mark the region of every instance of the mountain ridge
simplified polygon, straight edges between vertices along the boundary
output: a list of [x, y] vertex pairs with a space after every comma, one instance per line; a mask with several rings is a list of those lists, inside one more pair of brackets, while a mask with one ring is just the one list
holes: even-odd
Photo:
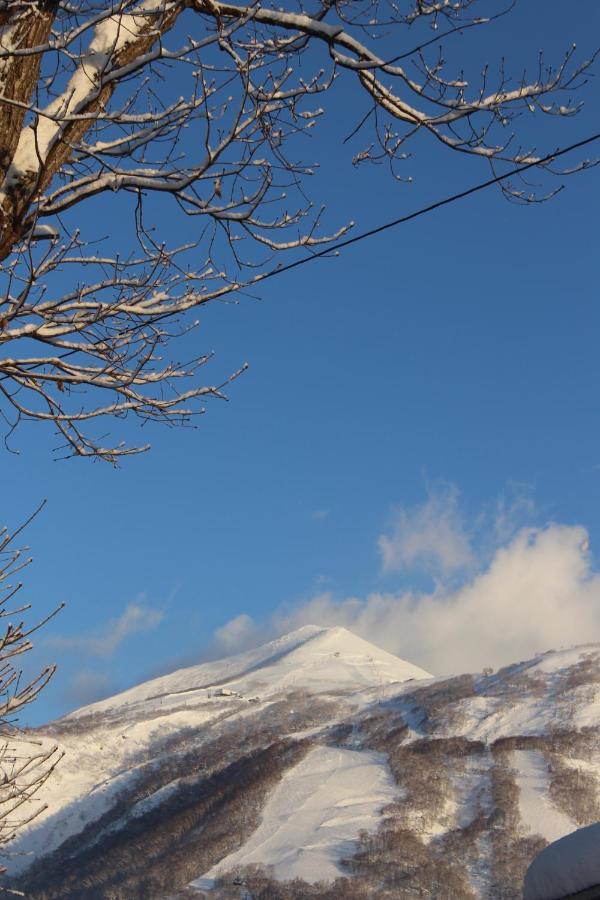
[[[33, 899], [84, 898], [143, 900], [204, 895], [212, 900], [239, 898], [239, 877], [246, 881], [253, 896], [268, 898], [357, 898], [414, 896], [415, 889], [433, 891], [436, 899], [518, 897], [524, 868], [545, 842], [600, 815], [600, 644], [547, 652], [492, 672], [436, 678], [344, 630], [310, 626], [238, 656], [183, 669], [79, 710], [36, 732], [41, 741], [56, 741], [67, 753], [41, 797], [51, 807], [20, 836], [13, 850], [32, 855], [12, 860], [15, 886]], [[353, 797], [345, 796], [359, 771], [371, 789]], [[313, 873], [326, 872], [328, 881], [316, 884]], [[324, 788], [309, 779], [322, 770]], [[170, 689], [157, 696], [156, 684]]]
[[60, 721], [114, 709], [119, 707], [156, 700], [176, 694], [230, 686], [256, 671], [274, 666], [286, 658], [294, 660], [301, 651], [316, 653], [336, 653], [336, 642], [345, 654], [350, 648], [356, 656], [372, 657], [375, 667], [396, 669], [397, 680], [434, 677], [424, 670], [393, 655], [358, 637], [343, 627], [326, 627], [307, 625], [252, 649], [216, 660], [178, 669], [172, 673], [148, 680], [110, 697], [84, 706], [62, 717]]

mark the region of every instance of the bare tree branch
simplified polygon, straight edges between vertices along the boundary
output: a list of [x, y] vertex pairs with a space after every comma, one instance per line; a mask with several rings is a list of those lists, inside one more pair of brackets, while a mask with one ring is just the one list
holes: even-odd
[[[29, 605], [13, 606], [12, 602], [22, 587], [22, 582], [14, 582], [14, 576], [31, 563], [31, 558], [23, 555], [27, 548], [16, 548], [15, 539], [42, 509], [43, 504], [12, 534], [6, 527], [0, 530], [0, 619], [8, 622], [0, 632], [0, 846], [6, 855], [5, 845], [11, 842], [20, 828], [38, 815], [43, 809], [36, 800], [36, 794], [55, 768], [62, 755], [56, 746], [43, 744], [17, 727], [16, 722], [25, 707], [35, 700], [54, 674], [55, 665], [48, 666], [24, 685], [20, 671], [16, 666], [17, 659], [32, 648], [31, 635], [40, 628], [63, 607], [58, 607], [45, 619], [32, 627], [26, 628], [23, 616], [30, 609]], [[0, 875], [7, 870], [0, 864]]]
[[[466, 31], [490, 26], [515, 5], [497, 3], [493, 15], [477, 16], [481, 1], [378, 3], [322, 0], [290, 11], [262, 3], [238, 4], [208, 0], [83, 0], [0, 3], [0, 265], [3, 279], [0, 312], [0, 411], [6, 421], [7, 441], [23, 419], [51, 423], [64, 442], [65, 455], [97, 456], [111, 461], [148, 447], [108, 443], [88, 428], [96, 421], [134, 414], [144, 420], [186, 424], [203, 411], [206, 397], [224, 398], [226, 386], [239, 372], [210, 386], [198, 384], [209, 352], [183, 363], [171, 355], [177, 338], [196, 326], [184, 314], [210, 301], [231, 299], [259, 282], [277, 255], [324, 245], [347, 232], [348, 224], [329, 234], [321, 228], [321, 212], [306, 199], [305, 184], [313, 171], [299, 156], [301, 141], [317, 125], [323, 111], [319, 101], [341, 76], [355, 85], [360, 109], [351, 140], [370, 132], [365, 146], [352, 154], [355, 163], [386, 160], [401, 180], [412, 140], [423, 133], [442, 148], [485, 159], [492, 167], [539, 160], [545, 155], [511, 130], [521, 113], [568, 118], [580, 108], [570, 97], [584, 83], [592, 60], [577, 61], [572, 46], [555, 67], [538, 57], [532, 75], [511, 79], [502, 61], [495, 79], [486, 63], [476, 83], [445, 60], [439, 40], [433, 41], [430, 30], [444, 24], [443, 36], [452, 48]], [[117, 217], [131, 216], [133, 242], [124, 250], [109, 235], [98, 241], [80, 214], [110, 197]], [[179, 242], [152, 225], [159, 203], [172, 203], [172, 213], [189, 219], [188, 239]]]

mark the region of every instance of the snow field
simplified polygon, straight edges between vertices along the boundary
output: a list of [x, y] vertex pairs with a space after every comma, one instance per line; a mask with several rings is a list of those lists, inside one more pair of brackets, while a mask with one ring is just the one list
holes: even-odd
[[[10, 869], [17, 873], [37, 858], [56, 849], [62, 842], [95, 821], [111, 807], [118, 793], [132, 783], [148, 758], [159, 756], [164, 739], [187, 731], [201, 738], [221, 721], [244, 717], [266, 708], [272, 701], [293, 689], [308, 689], [314, 694], [333, 694], [341, 705], [364, 706], [373, 701], [385, 685], [398, 685], [409, 678], [428, 677], [426, 672], [375, 647], [342, 628], [305, 627], [251, 651], [233, 657], [184, 669], [151, 681], [76, 711], [55, 724], [58, 738], [42, 736], [44, 743], [58, 744], [66, 754], [51, 778], [45, 783], [33, 805], [45, 804], [48, 808], [21, 830], [10, 848], [16, 853]], [[143, 814], [144, 805], [136, 813]]]
[[146, 705], [151, 702], [158, 706], [172, 701], [173, 695], [178, 694], [180, 701], [201, 691], [203, 698], [220, 696], [219, 691], [231, 691], [247, 701], [257, 696], [262, 698], [296, 687], [317, 692], [354, 689], [385, 690], [386, 686], [401, 683], [411, 679], [430, 678], [429, 673], [376, 647], [343, 628], [326, 628], [315, 626], [304, 627], [253, 650], [222, 660], [190, 667], [145, 683], [112, 697], [75, 711], [69, 718], [110, 711], [111, 714], [130, 712], [140, 704]]
[[516, 772], [516, 781], [519, 788], [519, 808], [522, 826], [527, 833], [539, 834], [549, 843], [573, 831], [576, 827], [575, 823], [552, 803], [549, 797], [549, 780], [546, 760], [541, 752], [534, 750], [514, 750], [511, 755], [511, 763]]
[[345, 874], [340, 865], [341, 858], [349, 854], [361, 830], [375, 831], [380, 821], [382, 808], [396, 797], [397, 790], [383, 756], [374, 752], [364, 752], [322, 746], [314, 749], [281, 780], [266, 803], [260, 825], [244, 846], [192, 883], [193, 887], [210, 889], [219, 875], [256, 862], [273, 868], [274, 878], [284, 881], [298, 877], [310, 882], [331, 881]]

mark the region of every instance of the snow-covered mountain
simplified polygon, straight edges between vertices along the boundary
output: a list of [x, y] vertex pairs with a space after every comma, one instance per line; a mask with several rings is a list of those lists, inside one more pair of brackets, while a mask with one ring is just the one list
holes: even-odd
[[493, 673], [438, 679], [341, 628], [328, 629], [309, 626], [247, 653], [175, 672], [84, 708], [36, 732], [42, 744], [59, 743], [66, 756], [42, 790], [47, 810], [19, 834], [7, 863], [14, 876], [13, 884], [34, 900], [66, 898], [211, 898], [374, 898], [428, 896], [458, 900], [520, 897], [524, 869], [545, 843], [599, 819], [600, 644], [547, 653]]

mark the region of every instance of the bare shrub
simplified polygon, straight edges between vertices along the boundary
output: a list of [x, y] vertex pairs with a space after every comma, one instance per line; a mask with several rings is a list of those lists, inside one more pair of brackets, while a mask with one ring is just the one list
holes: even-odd
[[181, 888], [243, 844], [256, 827], [267, 795], [287, 768], [296, 764], [311, 749], [309, 741], [281, 741], [245, 756], [207, 777], [202, 775], [200, 759], [196, 760], [197, 775], [192, 774], [158, 807], [135, 819], [126, 817], [132, 799], [123, 797], [120, 806], [120, 827], [112, 831], [105, 829], [103, 838], [97, 840], [97, 828], [103, 829], [108, 821], [95, 823], [70, 840], [13, 883], [32, 900], [89, 900], [94, 897], [109, 900], [162, 900], [167, 893]]
[[423, 723], [423, 728], [430, 734], [445, 730], [458, 724], [463, 719], [463, 701], [474, 696], [476, 692], [476, 680], [474, 675], [466, 674], [428, 685], [411, 692], [411, 699], [424, 712]]
[[566, 764], [561, 756], [553, 752], [549, 755], [550, 787], [550, 796], [554, 804], [572, 820], [576, 825], [581, 826], [592, 824], [600, 819], [600, 795], [598, 781], [596, 774], [576, 764], [572, 766]]
[[444, 900], [454, 900], [458, 897], [469, 900], [475, 896], [469, 884], [464, 868], [444, 851], [443, 846], [432, 843], [426, 844], [410, 830], [399, 828], [388, 822], [375, 834], [363, 834], [359, 849], [345, 864], [363, 881], [374, 886], [378, 884], [380, 893], [374, 893], [373, 897], [388, 896], [383, 892], [390, 891], [389, 896], [401, 898], [419, 896], [431, 896]]
[[509, 752], [517, 750], [538, 750], [543, 751], [547, 749], [548, 743], [548, 738], [544, 735], [515, 735], [511, 736], [502, 737], [494, 741], [492, 745], [492, 752], [498, 759], [502, 760]]
[[241, 868], [218, 879], [214, 889], [210, 893], [212, 900], [237, 900], [245, 894], [253, 900], [371, 900], [374, 896], [369, 886], [361, 883], [358, 879], [341, 877], [332, 882], [309, 883], [299, 878], [286, 881], [276, 881], [269, 869], [258, 865], [254, 865]]
[[597, 687], [600, 682], [600, 653], [597, 652], [586, 656], [580, 661], [574, 665], [560, 672], [557, 689], [566, 692], [574, 690], [579, 687], [588, 685]]
[[[19, 718], [29, 704], [33, 703], [52, 677], [56, 669], [56, 665], [49, 665], [31, 679], [23, 678], [18, 662], [33, 648], [31, 636], [47, 623], [62, 605], [41, 622], [29, 626], [24, 624], [31, 605], [19, 603], [23, 583], [15, 580], [32, 561], [27, 552], [29, 548], [16, 546], [15, 542], [23, 530], [42, 509], [43, 504], [13, 533], [5, 526], [0, 529], [0, 845], [2, 857], [8, 862], [10, 855], [10, 845], [22, 827], [37, 817], [44, 807], [36, 799], [38, 792], [62, 758], [62, 754], [55, 744], [38, 740], [34, 734], [19, 727]], [[6, 872], [6, 867], [0, 863], [0, 876]]]

